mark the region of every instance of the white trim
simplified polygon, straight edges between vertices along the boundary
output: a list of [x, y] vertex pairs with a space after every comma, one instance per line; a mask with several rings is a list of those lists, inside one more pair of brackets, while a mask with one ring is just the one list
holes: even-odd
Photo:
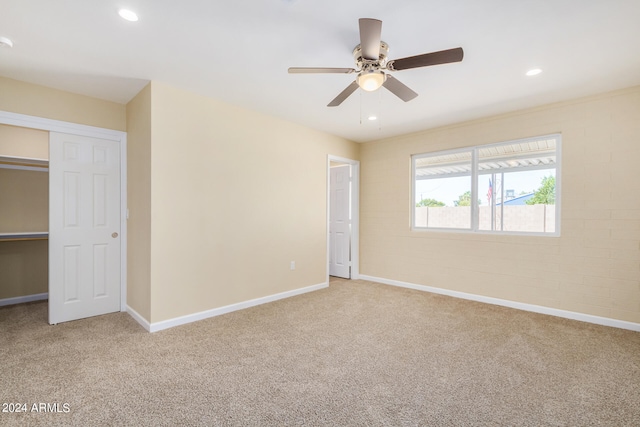
[[5, 124], [53, 132], [65, 133], [69, 134], [99, 138], [117, 141], [120, 141], [122, 136], [127, 134], [125, 132], [116, 130], [108, 129], [68, 122], [43, 118], [4, 111], [0, 111], [0, 124]]
[[635, 331], [640, 332], [640, 323], [631, 322], [575, 312], [513, 301], [473, 294], [434, 287], [365, 275], [361, 275], [360, 279], [388, 285], [406, 288], [449, 296], [474, 301], [543, 314], [574, 320], [600, 325]]
[[35, 301], [46, 300], [48, 299], [48, 293], [39, 293], [41, 294], [36, 294], [24, 296], [0, 299], [0, 306], [5, 306], [24, 303]]
[[555, 235], [560, 236], [561, 234], [561, 228], [562, 220], [561, 222], [562, 187], [562, 134], [557, 132], [556, 147], [556, 162], [555, 185]]
[[120, 150], [121, 200], [121, 221], [120, 225], [121, 261], [121, 296], [120, 311], [127, 311], [126, 299], [127, 289], [127, 223], [126, 219], [127, 205], [127, 164], [126, 160], [127, 148], [127, 133], [122, 131], [108, 129], [49, 119], [3, 111], [0, 111], [0, 124], [3, 124], [48, 131], [105, 139], [120, 142]]
[[120, 312], [127, 311], [127, 246], [127, 238], [128, 234], [127, 230], [128, 218], [127, 191], [127, 133], [122, 133], [120, 141], [120, 159], [121, 177], [120, 181], [121, 187], [120, 192], [121, 196], [120, 227], [120, 234], [122, 238], [120, 248], [121, 260], [120, 264], [121, 286], [121, 293]]
[[327, 157], [327, 168], [326, 172], [327, 176], [326, 193], [326, 246], [327, 250], [326, 257], [326, 280], [329, 284], [329, 277], [330, 243], [329, 234], [330, 208], [330, 174], [331, 162], [351, 164], [352, 172], [351, 210], [352, 213], [351, 230], [351, 270], [350, 275], [352, 279], [356, 280], [360, 278], [359, 267], [359, 219], [360, 165], [359, 161], [329, 154]]
[[[478, 171], [478, 150], [474, 149], [472, 152], [471, 187], [471, 200], [478, 200], [478, 177], [479, 179]], [[471, 227], [472, 231], [478, 231], [479, 227], [479, 204], [475, 203], [471, 203]]]
[[[187, 315], [149, 324], [148, 332], [155, 332], [182, 325], [217, 316], [244, 309], [271, 302], [322, 289], [328, 287], [328, 282], [293, 290], [246, 301], [221, 307]], [[146, 328], [147, 322], [140, 315], [136, 313], [139, 318], [133, 317]]]
[[146, 331], [150, 332], [151, 326], [149, 322], [141, 315], [135, 310], [129, 306], [126, 307], [126, 312], [143, 327]]

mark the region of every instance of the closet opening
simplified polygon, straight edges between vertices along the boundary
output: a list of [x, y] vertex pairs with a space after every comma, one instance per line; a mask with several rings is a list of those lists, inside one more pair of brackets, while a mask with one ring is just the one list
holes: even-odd
[[40, 130], [9, 125], [0, 123], [0, 306], [4, 306], [28, 302], [48, 299], [48, 238], [49, 214], [49, 132]]

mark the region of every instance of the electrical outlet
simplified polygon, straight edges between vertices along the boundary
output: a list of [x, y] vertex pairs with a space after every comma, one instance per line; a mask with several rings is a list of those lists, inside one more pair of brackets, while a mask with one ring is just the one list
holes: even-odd
[[290, 270], [295, 270], [296, 267], [295, 262], [296, 261], [291, 261], [290, 266]]

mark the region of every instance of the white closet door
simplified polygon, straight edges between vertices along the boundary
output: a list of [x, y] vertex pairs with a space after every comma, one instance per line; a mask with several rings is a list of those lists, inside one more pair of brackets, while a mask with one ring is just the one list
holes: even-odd
[[350, 217], [349, 213], [350, 189], [350, 165], [335, 167], [330, 168], [330, 219], [329, 224], [330, 256], [329, 275], [344, 278], [350, 278]]
[[120, 311], [121, 284], [120, 247], [120, 155], [118, 142], [87, 137], [51, 132], [50, 137], [50, 171], [49, 184], [50, 188], [49, 225], [49, 323], [53, 324], [113, 312]]

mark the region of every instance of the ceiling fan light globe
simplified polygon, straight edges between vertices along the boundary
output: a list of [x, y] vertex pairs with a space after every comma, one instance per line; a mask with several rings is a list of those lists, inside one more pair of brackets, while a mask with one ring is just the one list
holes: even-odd
[[382, 86], [386, 79], [386, 74], [381, 71], [374, 71], [370, 72], [365, 72], [358, 75], [357, 80], [358, 85], [365, 91], [374, 91], [378, 89]]

